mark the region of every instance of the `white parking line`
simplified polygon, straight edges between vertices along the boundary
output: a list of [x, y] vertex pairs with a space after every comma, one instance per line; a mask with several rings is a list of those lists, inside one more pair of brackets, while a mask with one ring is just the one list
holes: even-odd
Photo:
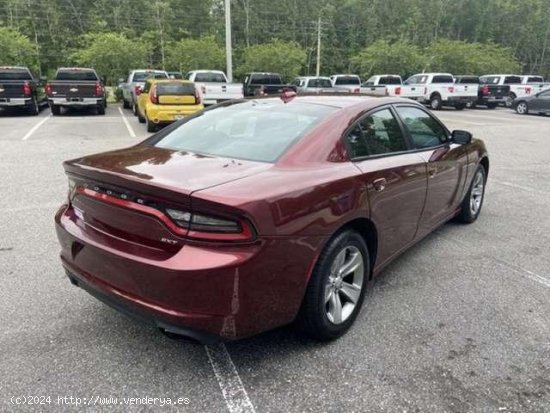
[[132, 138], [136, 138], [136, 135], [134, 131], [124, 114], [120, 106], [119, 108], [118, 106], [118, 110], [122, 118], [124, 123], [126, 126], [129, 133]]
[[22, 139], [24, 141], [30, 138], [37, 129], [42, 125], [49, 119], [51, 118], [51, 114], [49, 115], [40, 121], [27, 132], [28, 133], [24, 135]]
[[249, 398], [234, 364], [224, 344], [223, 343], [216, 345], [206, 345], [205, 349], [227, 406], [230, 413], [255, 413], [254, 407]]

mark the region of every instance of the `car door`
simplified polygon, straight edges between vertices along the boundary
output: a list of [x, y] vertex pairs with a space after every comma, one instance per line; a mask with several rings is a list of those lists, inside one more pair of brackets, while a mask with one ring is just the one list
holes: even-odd
[[414, 239], [424, 205], [427, 186], [427, 173], [425, 161], [416, 153], [411, 153], [409, 144], [392, 108], [384, 107], [367, 114], [357, 121], [346, 136], [346, 140], [352, 159], [361, 172], [361, 177], [368, 195], [370, 216], [377, 229], [378, 237], [378, 247], [376, 267], [380, 267]]
[[441, 123], [424, 108], [404, 104], [395, 106], [396, 111], [408, 134], [409, 139], [417, 152], [427, 164], [428, 177], [427, 194], [424, 210], [421, 218], [417, 236], [422, 237], [439, 225], [449, 219], [461, 202], [464, 194], [468, 162], [466, 146], [449, 142], [450, 133]]
[[528, 103], [529, 107], [529, 110], [533, 111], [546, 112], [550, 112], [550, 89], [541, 92]]

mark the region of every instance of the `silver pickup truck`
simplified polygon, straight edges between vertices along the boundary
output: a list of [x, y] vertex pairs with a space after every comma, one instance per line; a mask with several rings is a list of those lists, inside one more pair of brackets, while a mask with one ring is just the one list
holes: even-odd
[[351, 93], [350, 89], [343, 87], [337, 87], [333, 86], [330, 78], [328, 77], [303, 76], [295, 78], [290, 84], [296, 86], [297, 93], [301, 94], [316, 93]]
[[199, 89], [202, 95], [204, 105], [211, 105], [234, 99], [243, 99], [243, 84], [231, 83], [230, 84], [224, 72], [216, 70], [193, 70], [186, 75], [187, 79], [195, 83]]
[[119, 79], [123, 97], [123, 107], [127, 109], [131, 107], [137, 117], [137, 101], [136, 88], [142, 88], [145, 84], [146, 79], [153, 77], [161, 79], [168, 79], [169, 77], [167, 72], [162, 70], [142, 69], [134, 70], [130, 72], [125, 83], [123, 79]]

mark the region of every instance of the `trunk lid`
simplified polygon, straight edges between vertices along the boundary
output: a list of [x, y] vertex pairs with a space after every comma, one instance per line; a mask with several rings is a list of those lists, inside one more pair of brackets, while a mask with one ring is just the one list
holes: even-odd
[[164, 82], [165, 81], [157, 83], [154, 87], [155, 89], [154, 93], [158, 98], [159, 104], [174, 105], [195, 105], [197, 100], [198, 92], [196, 89], [194, 83], [182, 81]]

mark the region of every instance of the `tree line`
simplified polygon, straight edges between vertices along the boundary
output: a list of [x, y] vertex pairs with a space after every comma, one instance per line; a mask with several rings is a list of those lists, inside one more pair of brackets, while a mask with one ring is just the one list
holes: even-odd
[[[237, 78], [248, 71], [276, 71], [288, 80], [297, 74], [314, 74], [318, 32], [321, 36], [321, 70], [323, 74], [353, 72], [365, 77], [375, 73], [397, 73], [403, 76], [422, 71], [446, 71], [456, 74], [484, 74], [492, 72], [516, 72], [550, 75], [550, 0], [335, 0], [231, 0], [234, 72]], [[133, 68], [152, 67], [185, 72], [197, 68], [225, 69], [224, 34], [224, 0], [0, 0], [0, 64], [25, 64], [44, 75], [50, 75], [58, 66], [77, 65], [93, 66], [113, 84]]]

